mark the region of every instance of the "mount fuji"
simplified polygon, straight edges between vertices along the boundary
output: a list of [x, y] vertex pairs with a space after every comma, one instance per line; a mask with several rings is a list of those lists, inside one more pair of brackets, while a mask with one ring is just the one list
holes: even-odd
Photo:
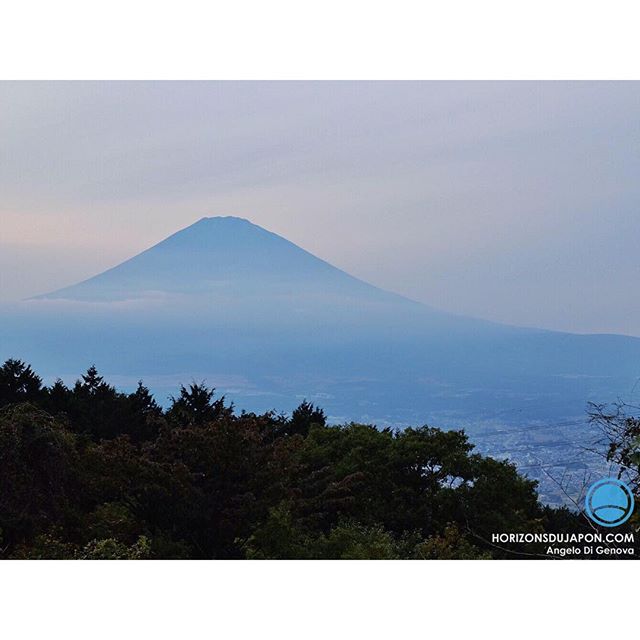
[[640, 339], [616, 335], [581, 335], [508, 326], [446, 313], [360, 281], [275, 234], [238, 217], [203, 218], [125, 262], [87, 280], [1, 309], [0, 358], [21, 357], [47, 376], [76, 376], [93, 363], [112, 381], [127, 389], [141, 378], [161, 397], [175, 392], [178, 383], [204, 379], [246, 410], [290, 410], [304, 397], [321, 405], [336, 420], [358, 420], [397, 425], [429, 422], [443, 426], [500, 420], [517, 424], [582, 416], [588, 401], [605, 402], [630, 393], [640, 372]]

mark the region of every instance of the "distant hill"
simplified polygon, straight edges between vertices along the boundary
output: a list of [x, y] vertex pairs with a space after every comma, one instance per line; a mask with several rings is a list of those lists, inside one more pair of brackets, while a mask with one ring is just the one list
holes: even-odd
[[516, 424], [581, 416], [588, 400], [603, 401], [628, 394], [640, 372], [640, 339], [609, 335], [579, 335], [513, 327], [445, 313], [372, 286], [336, 268], [281, 237], [238, 217], [204, 218], [127, 261], [85, 281], [0, 310], [0, 358], [18, 357], [32, 362], [40, 371], [76, 375], [92, 363], [124, 387], [132, 387], [140, 377], [162, 397], [175, 392], [176, 384], [190, 378], [205, 379], [249, 409], [291, 410], [304, 397], [320, 403], [335, 420], [360, 419], [392, 424], [432, 422], [445, 426], [495, 420]]

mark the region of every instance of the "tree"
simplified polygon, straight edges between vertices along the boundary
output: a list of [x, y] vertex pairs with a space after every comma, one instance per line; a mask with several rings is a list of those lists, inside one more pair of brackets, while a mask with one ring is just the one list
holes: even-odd
[[162, 426], [162, 411], [147, 388], [140, 381], [134, 393], [127, 394], [120, 392], [106, 382], [98, 372], [95, 366], [91, 366], [70, 391], [58, 380], [48, 391], [48, 402], [44, 405], [54, 413], [64, 413], [70, 420], [74, 430], [95, 440], [112, 439], [126, 434], [134, 442], [139, 443], [151, 440], [157, 435]]
[[26, 402], [37, 402], [41, 400], [43, 396], [42, 387], [42, 380], [33, 370], [30, 365], [26, 365], [23, 361], [14, 359], [8, 359], [0, 368], [0, 407], [13, 403]]
[[73, 437], [49, 415], [29, 404], [9, 406], [0, 412], [0, 527], [4, 545], [11, 546], [28, 539], [37, 532], [57, 522], [64, 523], [70, 501], [75, 492], [77, 462]]
[[201, 425], [233, 414], [233, 406], [224, 406], [225, 397], [213, 400], [215, 389], [206, 387], [203, 383], [194, 383], [187, 388], [181, 385], [179, 398], [171, 397], [172, 404], [167, 414], [167, 419], [175, 426]]
[[104, 378], [99, 375], [95, 365], [91, 365], [85, 374], [81, 376], [82, 382], [78, 381], [77, 384], [78, 388], [86, 391], [91, 395], [95, 395], [101, 390], [110, 390], [111, 388], [108, 384], [104, 382]]
[[431, 537], [416, 546], [414, 552], [416, 559], [461, 559], [465, 560], [474, 559], [490, 559], [492, 554], [488, 551], [483, 551], [472, 544], [463, 536], [456, 525], [450, 524], [445, 527], [443, 534]]
[[636, 494], [640, 494], [640, 416], [640, 407], [636, 407], [621, 402], [611, 405], [591, 404], [589, 414], [590, 422], [600, 428], [606, 448], [606, 459], [617, 466], [618, 477], [624, 477], [635, 489]]
[[311, 426], [315, 424], [324, 427], [326, 424], [326, 417], [323, 410], [314, 406], [315, 405], [304, 400], [293, 412], [290, 421], [286, 426], [287, 434], [292, 435], [298, 434], [303, 436], [307, 435]]

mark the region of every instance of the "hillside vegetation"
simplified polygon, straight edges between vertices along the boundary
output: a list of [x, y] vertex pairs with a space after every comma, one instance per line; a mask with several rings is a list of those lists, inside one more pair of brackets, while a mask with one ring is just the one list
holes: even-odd
[[0, 554], [2, 558], [199, 558], [415, 558], [498, 558], [535, 557], [531, 547], [506, 549], [490, 543], [493, 532], [580, 531], [589, 528], [583, 517], [570, 511], [545, 507], [538, 502], [535, 483], [518, 474], [513, 465], [474, 453], [465, 433], [424, 426], [397, 431], [363, 424], [328, 425], [322, 410], [305, 401], [289, 416], [271, 412], [260, 414], [240, 412], [202, 383], [183, 387], [165, 411], [141, 383], [133, 394], [118, 392], [91, 367], [71, 388], [59, 381], [47, 388], [29, 365], [10, 359], [0, 369]]

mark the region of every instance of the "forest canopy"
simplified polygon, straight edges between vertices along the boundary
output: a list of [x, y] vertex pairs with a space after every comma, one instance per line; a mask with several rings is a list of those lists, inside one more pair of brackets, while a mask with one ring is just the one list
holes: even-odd
[[104, 559], [188, 558], [201, 559], [324, 559], [466, 559], [536, 557], [536, 550], [511, 545], [508, 549], [490, 543], [492, 532], [582, 531], [589, 527], [580, 514], [539, 504], [535, 482], [519, 475], [514, 465], [477, 454], [464, 431], [445, 431], [427, 426], [397, 430], [356, 423], [329, 425], [322, 409], [304, 400], [290, 415], [268, 412], [261, 415], [239, 411], [202, 382], [182, 387], [165, 410], [141, 382], [131, 394], [116, 390], [92, 367], [70, 387], [59, 380], [48, 387], [30, 366], [18, 360], [7, 360], [0, 369], [0, 558]]

